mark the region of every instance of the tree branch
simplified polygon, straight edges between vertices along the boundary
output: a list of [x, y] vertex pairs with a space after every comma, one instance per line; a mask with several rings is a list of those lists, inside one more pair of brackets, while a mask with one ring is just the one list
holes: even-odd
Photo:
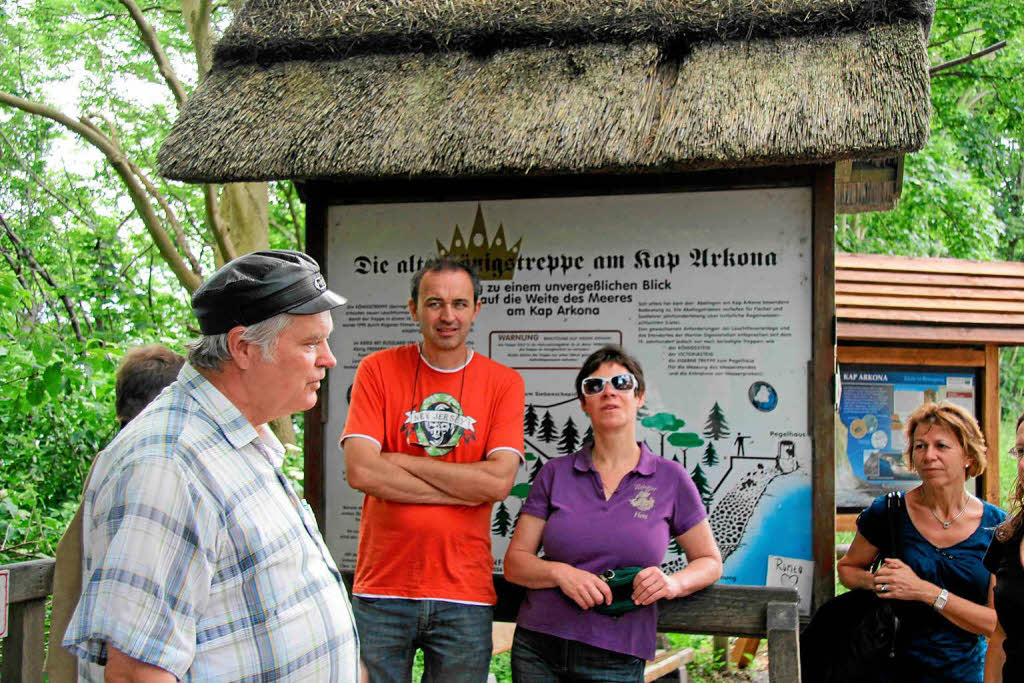
[[79, 213], [66, 202], [40, 178], [31, 167], [17, 154], [17, 150], [1, 128], [0, 130], [0, 139], [11, 149], [12, 155], [23, 169], [28, 173], [40, 188], [73, 215], [85, 224], [94, 227], [95, 225], [93, 221], [86, 218]]
[[50, 119], [76, 133], [102, 152], [112, 167], [123, 181], [136, 209], [162, 256], [186, 290], [191, 294], [201, 283], [201, 277], [189, 269], [161, 224], [150, 202], [145, 189], [121, 151], [100, 131], [88, 120], [75, 120], [48, 106], [34, 102], [0, 91], [0, 103], [19, 109], [30, 114]]
[[139, 30], [143, 41], [153, 58], [161, 74], [172, 93], [179, 109], [184, 105], [186, 94], [184, 89], [165, 54], [154, 29], [145, 18], [141, 10], [133, 0], [119, 0], [126, 7]]
[[190, 264], [193, 272], [201, 275], [201, 266], [188, 245], [182, 228], [169, 203], [162, 193], [157, 190], [150, 180], [146, 177], [138, 166], [129, 160], [128, 162], [132, 170], [141, 181], [151, 196], [154, 197], [163, 210], [174, 232], [179, 249], [184, 253]]
[[932, 76], [943, 71], [974, 60], [1000, 50], [1006, 46], [1007, 42], [1004, 40], [996, 43], [980, 51], [966, 55], [956, 59], [934, 66], [929, 69], [929, 75]]
[[53, 289], [58, 293], [58, 297], [61, 301], [69, 317], [76, 338], [80, 343], [85, 341], [74, 306], [67, 294], [63, 293], [46, 269], [38, 263], [31, 252], [9, 226], [3, 216], [0, 214], [0, 225], [15, 248], [17, 254], [28, 263], [29, 267]]

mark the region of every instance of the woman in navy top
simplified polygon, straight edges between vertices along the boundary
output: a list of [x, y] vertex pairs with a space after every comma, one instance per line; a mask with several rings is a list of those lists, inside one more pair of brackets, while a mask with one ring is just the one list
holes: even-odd
[[[906, 428], [908, 461], [921, 477], [922, 484], [906, 493], [897, 528], [902, 537], [903, 558], [893, 558], [888, 551], [888, 523], [884, 496], [877, 499], [857, 518], [858, 532], [846, 556], [837, 565], [840, 581], [847, 587], [873, 590], [884, 599], [899, 601], [900, 630], [896, 660], [885, 667], [884, 680], [897, 681], [982, 683], [985, 639], [996, 626], [995, 612], [987, 603], [994, 580], [982, 561], [995, 527], [1005, 519], [1003, 511], [970, 495], [965, 489], [966, 479], [980, 474], [985, 468], [985, 440], [973, 416], [954, 403], [925, 403], [909, 416]], [[874, 575], [868, 569], [880, 551], [884, 560]]]
[[[529, 589], [520, 610], [511, 654], [513, 681], [644, 681], [644, 660], [653, 658], [657, 617], [655, 602], [660, 599], [682, 597], [708, 586], [721, 576], [722, 564], [698, 491], [682, 465], [659, 457], [635, 440], [636, 414], [644, 399], [644, 379], [640, 364], [617, 346], [597, 350], [585, 362], [575, 382], [580, 405], [592, 422], [594, 440], [576, 453], [548, 461], [536, 477], [505, 556], [504, 569], [507, 579]], [[593, 608], [613, 603], [612, 591], [600, 576], [603, 571], [642, 566], [633, 580], [629, 598], [638, 608], [615, 617], [599, 613]], [[690, 563], [682, 570], [667, 576], [660, 568], [671, 537], [679, 542]], [[543, 545], [544, 558], [536, 556]]]
[[1022, 553], [1022, 539], [1024, 533], [1024, 439], [1024, 413], [1016, 422], [1016, 442], [1009, 452], [1017, 461], [1018, 476], [1011, 507], [1017, 514], [999, 525], [985, 558], [985, 565], [995, 577], [996, 583], [990, 599], [990, 605], [995, 609], [998, 620], [997, 627], [991, 639], [985, 665], [985, 683], [998, 683], [1024, 680], [1024, 557]]

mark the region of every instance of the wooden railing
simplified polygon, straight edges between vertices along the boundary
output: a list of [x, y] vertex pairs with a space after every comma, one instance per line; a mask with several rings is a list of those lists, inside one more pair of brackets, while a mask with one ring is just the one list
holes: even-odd
[[45, 653], [45, 623], [46, 601], [52, 590], [54, 567], [54, 559], [39, 560], [0, 566], [0, 570], [10, 571], [8, 603], [8, 633], [6, 638], [0, 641], [0, 649], [3, 659], [0, 669], [0, 680], [4, 683], [43, 683], [42, 671]]
[[[714, 585], [688, 597], [659, 603], [658, 631], [666, 632], [768, 638], [769, 678], [772, 683], [800, 683], [798, 593], [793, 589], [746, 586]], [[0, 642], [3, 661], [0, 670], [0, 682], [43, 683], [45, 602], [52, 591], [53, 559], [0, 566], [10, 571], [9, 612], [8, 637]]]

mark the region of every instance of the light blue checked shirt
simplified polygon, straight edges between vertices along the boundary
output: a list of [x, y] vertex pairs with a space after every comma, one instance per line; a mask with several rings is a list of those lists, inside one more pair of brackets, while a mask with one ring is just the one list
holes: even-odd
[[185, 681], [358, 681], [358, 644], [351, 609], [339, 574], [307, 505], [296, 496], [281, 470], [284, 449], [267, 429], [258, 430], [209, 382], [187, 363], [176, 380], [97, 457], [83, 505], [83, 592], [62, 644], [79, 657], [80, 679], [102, 681], [107, 641], [134, 659], [161, 667]]

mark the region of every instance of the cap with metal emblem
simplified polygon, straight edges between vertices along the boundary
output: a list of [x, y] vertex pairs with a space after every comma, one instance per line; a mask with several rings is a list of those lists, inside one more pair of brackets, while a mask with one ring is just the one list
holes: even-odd
[[196, 290], [192, 297], [192, 307], [204, 336], [224, 333], [236, 326], [249, 326], [285, 312], [300, 315], [320, 313], [344, 304], [346, 299], [328, 289], [316, 261], [304, 253], [290, 250], [271, 250], [254, 252], [241, 256], [224, 265]]

